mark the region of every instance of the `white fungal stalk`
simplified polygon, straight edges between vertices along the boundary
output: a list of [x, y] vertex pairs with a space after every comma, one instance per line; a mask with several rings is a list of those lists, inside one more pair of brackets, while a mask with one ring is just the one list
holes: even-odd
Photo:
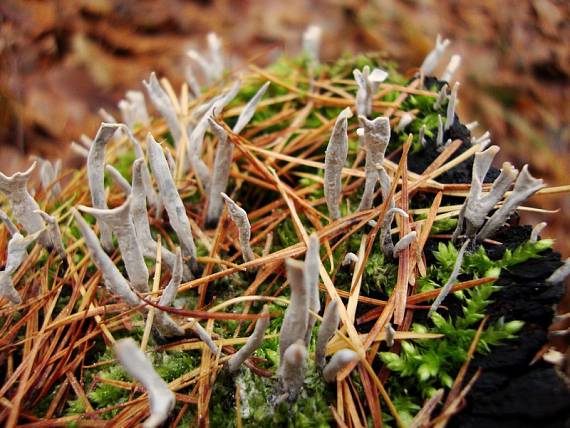
[[61, 172], [61, 168], [62, 162], [60, 158], [53, 162], [42, 158], [38, 156], [32, 156], [32, 159], [36, 160], [40, 165], [40, 180], [42, 189], [47, 190], [51, 186], [51, 192], [54, 196], [58, 195], [61, 191], [61, 187], [59, 183], [56, 183], [56, 181], [59, 176]]
[[291, 259], [287, 259], [285, 263], [289, 285], [291, 289], [290, 302], [285, 312], [279, 338], [279, 350], [281, 361], [283, 361], [285, 351], [293, 344], [299, 340], [304, 341], [306, 336], [308, 321], [308, 311], [309, 295], [304, 278], [304, 262]]
[[0, 209], [0, 219], [5, 225], [8, 231], [10, 236], [13, 236], [17, 233], [19, 233], [18, 229], [8, 216], [4, 211]]
[[[136, 159], [133, 165], [131, 197], [131, 214], [136, 234], [144, 256], [151, 259], [155, 259], [157, 252], [157, 243], [154, 239], [151, 234], [147, 211], [144, 187], [142, 176], [142, 171], [146, 166], [143, 159]], [[176, 263], [176, 256], [166, 248], [162, 246], [161, 251], [161, 258], [171, 272], [174, 272]], [[187, 266], [183, 267], [183, 279], [187, 280], [191, 279], [191, 274]]]
[[131, 190], [131, 186], [129, 183], [117, 169], [111, 165], [107, 164], [105, 167], [106, 171], [112, 179], [126, 195], [130, 194]]
[[196, 249], [189, 220], [186, 213], [185, 208], [175, 184], [163, 151], [159, 144], [154, 139], [150, 132], [147, 136], [147, 142], [150, 164], [159, 188], [160, 196], [168, 215], [171, 225], [178, 237], [182, 247], [183, 255], [191, 258], [191, 268], [195, 267], [196, 259]]
[[529, 242], [534, 243], [538, 241], [539, 236], [547, 225], [547, 223], [545, 222], [540, 222], [533, 227], [529, 240]]
[[318, 333], [315, 351], [315, 361], [318, 367], [323, 367], [325, 363], [326, 347], [328, 342], [334, 335], [338, 327], [340, 321], [340, 317], [337, 308], [337, 301], [331, 301], [326, 308], [323, 317]]
[[53, 248], [57, 253], [62, 260], [66, 260], [67, 256], [66, 255], [65, 249], [63, 244], [61, 232], [56, 218], [40, 210], [34, 212], [37, 212], [47, 224], [48, 232], [49, 236], [50, 236]]
[[450, 43], [451, 43], [449, 39], [442, 39], [441, 35], [438, 34], [436, 40], [436, 44], [433, 50], [428, 53], [420, 67], [420, 71], [423, 76], [427, 75], [433, 72], [436, 67], [441, 59]]
[[177, 113], [168, 94], [162, 87], [154, 71], [150, 75], [148, 82], [143, 80], [143, 85], [145, 86], [151, 102], [155, 108], [165, 120], [176, 144], [180, 143], [181, 133], [180, 124], [178, 120]]
[[488, 214], [502, 198], [515, 179], [518, 171], [508, 162], [504, 163], [499, 176], [494, 182], [491, 191], [485, 194], [482, 192], [483, 184], [485, 178], [493, 160], [499, 150], [499, 146], [493, 146], [484, 151], [476, 153], [472, 171], [472, 181], [469, 194], [461, 209], [458, 220], [458, 224], [452, 238], [455, 242], [463, 232], [465, 233], [468, 239], [473, 240], [478, 231], [485, 221]]
[[370, 209], [372, 206], [375, 186], [377, 181], [381, 178], [379, 174], [385, 173], [384, 170], [379, 171], [377, 165], [383, 165], [385, 152], [390, 140], [390, 125], [387, 117], [379, 117], [373, 120], [369, 120], [363, 116], [358, 116], [363, 128], [359, 128], [358, 133], [363, 139], [363, 144], [366, 151], [365, 170], [365, 186], [359, 208], [359, 211]]
[[134, 130], [136, 125], [138, 124], [146, 126], [150, 123], [150, 121], [145, 102], [144, 94], [140, 91], [135, 91], [131, 90], [126, 92], [126, 99], [121, 100], [118, 104], [124, 122], [128, 127], [129, 129]]
[[255, 256], [249, 242], [251, 235], [251, 226], [247, 216], [247, 213], [240, 207], [228, 196], [224, 192], [221, 195], [227, 206], [230, 217], [238, 229], [239, 240], [243, 258], [245, 262], [254, 260]]
[[11, 206], [13, 215], [17, 222], [20, 223], [28, 234], [33, 234], [41, 231], [39, 238], [40, 244], [47, 249], [51, 249], [53, 245], [51, 237], [48, 231], [43, 231], [45, 224], [41, 216], [36, 212], [39, 208], [38, 204], [28, 191], [27, 184], [30, 177], [36, 166], [35, 161], [30, 168], [23, 172], [17, 172], [9, 177], [0, 172], [0, 189], [6, 196]]
[[130, 376], [143, 385], [148, 394], [150, 407], [150, 416], [143, 424], [143, 428], [156, 428], [161, 426], [167, 419], [170, 413], [174, 408], [176, 401], [175, 396], [166, 383], [158, 374], [154, 369], [151, 363], [145, 355], [131, 338], [118, 340], [114, 346], [114, 351], [118, 360]]
[[462, 59], [461, 55], [455, 54], [451, 57], [451, 58], [441, 78], [442, 81], [450, 82], [455, 74], [459, 68], [461, 64]]
[[550, 284], [560, 283], [564, 281], [570, 274], [570, 258], [567, 258], [561, 266], [557, 269], [547, 278], [546, 282]]
[[187, 50], [187, 56], [197, 63], [206, 78], [208, 84], [221, 79], [224, 71], [224, 65], [221, 40], [215, 32], [211, 32], [207, 35], [208, 51], [209, 51], [207, 56], [205, 56], [193, 49]]
[[345, 165], [348, 153], [347, 119], [353, 116], [350, 108], [345, 108], [339, 115], [336, 121], [325, 152], [324, 187], [324, 192], [325, 198], [331, 219], [334, 220], [340, 218], [340, 208], [339, 208], [342, 191], [342, 185], [341, 181], [342, 169]]
[[[90, 147], [87, 162], [87, 173], [92, 203], [93, 207], [99, 209], [107, 209], [107, 204], [105, 194], [104, 182], [105, 160], [105, 146], [115, 132], [120, 126], [117, 124], [111, 124], [103, 122], [100, 126], [98, 131]], [[113, 246], [111, 231], [109, 227], [103, 223], [99, 223], [102, 245], [106, 252], [112, 252]]]
[[414, 241], [416, 241], [417, 237], [417, 232], [415, 231], [411, 231], [399, 240], [394, 247], [393, 251], [393, 255], [394, 257], [398, 257], [399, 253], [408, 247], [411, 246]]
[[423, 147], [425, 147], [426, 142], [425, 137], [425, 125], [422, 125], [419, 130], [418, 139], [419, 144]]
[[395, 340], [395, 331], [391, 323], [389, 322], [388, 322], [385, 327], [386, 337], [386, 345], [391, 348], [394, 344]]
[[200, 325], [198, 321], [193, 318], [187, 318], [193, 324], [190, 328], [199, 338], [203, 342], [206, 344], [206, 345], [214, 355], [218, 354], [219, 350], [217, 346], [208, 332]]
[[[304, 273], [305, 289], [307, 290], [309, 302], [308, 309], [316, 313], [320, 312], [319, 285], [319, 276], [320, 262], [319, 249], [320, 245], [318, 235], [314, 232], [310, 237], [305, 259]], [[305, 337], [305, 344], [308, 348], [309, 346], [312, 334], [312, 329], [317, 319], [311, 314], [309, 314], [307, 329]]]
[[[165, 307], [171, 306], [175, 298], [182, 280], [183, 266], [183, 262], [181, 252], [177, 247], [175, 267], [172, 270], [172, 277], [168, 284], [163, 291], [161, 298], [160, 297], [158, 305]], [[160, 310], [155, 312], [155, 325], [160, 335], [164, 337], [174, 337], [184, 335], [184, 330], [164, 311]]]
[[450, 291], [453, 286], [457, 281], [457, 276], [459, 275], [461, 267], [463, 260], [464, 254], [468, 246], [470, 241], [466, 240], [459, 251], [452, 271], [445, 285], [441, 289], [437, 297], [432, 304], [428, 313], [428, 317], [431, 317], [432, 313], [436, 311]]
[[286, 397], [290, 401], [295, 401], [304, 382], [307, 368], [307, 349], [301, 340], [299, 340], [289, 346], [283, 354], [278, 372], [278, 375], [280, 386]]
[[132, 198], [130, 197], [120, 206], [114, 209], [108, 209], [104, 210], [82, 206], [78, 206], [80, 210], [94, 216], [98, 222], [104, 223], [110, 228], [117, 238], [123, 261], [131, 284], [133, 288], [142, 293], [149, 292], [148, 283], [149, 273], [145, 263], [139, 240], [137, 238], [134, 225], [131, 216], [131, 204]]
[[433, 105], [433, 109], [435, 110], [439, 110], [447, 99], [448, 97], [447, 93], [448, 85], [446, 82], [441, 88], [438, 94], [436, 101]]
[[27, 256], [27, 247], [38, 238], [39, 234], [37, 233], [28, 236], [24, 238], [21, 234], [16, 231], [12, 236], [8, 243], [6, 264], [4, 270], [0, 272], [0, 296], [7, 298], [13, 304], [21, 304], [21, 297], [13, 285], [12, 276], [20, 266]]
[[210, 172], [207, 166], [201, 158], [202, 149], [205, 133], [210, 123], [210, 117], [220, 114], [227, 104], [232, 101], [239, 91], [240, 87], [240, 81], [236, 81], [229, 90], [213, 99], [205, 105], [206, 109], [193, 129], [190, 134], [187, 149], [187, 158], [195, 173], [209, 193], [210, 179]]
[[459, 82], [456, 82], [452, 90], [447, 107], [446, 115], [445, 130], [447, 130], [451, 128], [454, 122], [455, 118], [455, 112], [457, 101], [457, 95], [460, 84]]
[[[485, 224], [476, 236], [476, 241], [480, 242], [492, 236], [509, 218], [520, 205], [536, 192], [544, 187], [544, 183], [542, 179], [537, 179], [531, 176], [528, 170], [528, 165], [525, 165], [517, 178], [511, 193], [504, 202]], [[495, 182], [491, 194], [494, 190], [498, 181], [500, 185], [501, 176], [499, 176]]]
[[440, 150], [443, 146], [444, 131], [442, 119], [441, 115], [438, 114], [438, 124], [436, 140], [436, 147]]
[[128, 283], [110, 258], [102, 248], [95, 234], [76, 209], [72, 208], [72, 213], [79, 228], [83, 236], [94, 263], [101, 272], [106, 286], [112, 294], [120, 297], [126, 301], [130, 306], [139, 306], [143, 301], [133, 292]]
[[353, 70], [353, 75], [358, 86], [356, 98], [356, 108], [358, 116], [370, 117], [372, 110], [372, 100], [374, 95], [377, 91], [379, 84], [386, 80], [388, 74], [386, 71], [376, 68], [371, 72], [369, 66], [365, 66], [362, 71], [357, 69]]
[[320, 60], [320, 50], [322, 34], [322, 28], [316, 25], [310, 25], [307, 29], [303, 34], [302, 46], [302, 50], [306, 53], [313, 64], [319, 64]]
[[338, 373], [345, 367], [354, 362], [359, 358], [357, 353], [349, 349], [343, 349], [336, 352], [333, 356], [330, 361], [323, 370], [323, 376], [325, 381], [329, 383], [335, 382]]
[[387, 210], [384, 217], [382, 221], [380, 237], [380, 241], [382, 248], [383, 254], [387, 256], [395, 256], [395, 247], [393, 243], [390, 230], [395, 214], [399, 214], [402, 218], [409, 218], [408, 214], [403, 210], [399, 208], [393, 207]]
[[251, 356], [261, 345], [263, 341], [265, 332], [270, 321], [269, 314], [269, 307], [265, 304], [260, 315], [264, 317], [258, 319], [253, 332], [248, 339], [244, 346], [229, 359], [226, 365], [227, 369], [230, 373], [236, 373], [245, 360]]
[[[226, 191], [228, 183], [233, 153], [233, 144], [228, 141], [228, 136], [224, 128], [211, 118], [208, 118], [210, 126], [217, 137], [218, 141], [209, 192], [208, 205], [206, 217], [206, 224], [211, 225], [217, 224], [222, 211], [222, 200], [220, 194]], [[266, 82], [249, 101], [240, 114], [236, 123], [232, 130], [234, 134], [240, 134], [252, 118], [258, 105], [271, 82]]]
[[400, 118], [399, 122], [395, 130], [397, 132], [401, 132], [414, 120], [414, 116], [411, 114], [407, 112], [405, 112]]

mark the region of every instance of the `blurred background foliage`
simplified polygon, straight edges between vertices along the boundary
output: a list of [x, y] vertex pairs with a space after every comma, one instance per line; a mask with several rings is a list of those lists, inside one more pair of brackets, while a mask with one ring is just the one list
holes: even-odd
[[[302, 31], [310, 24], [319, 24], [324, 30], [321, 54], [324, 60], [332, 60], [344, 52], [384, 51], [400, 63], [402, 72], [412, 75], [433, 45], [437, 32], [453, 40], [447, 54], [460, 53], [464, 62], [455, 78], [461, 82], [459, 113], [464, 122], [478, 120], [481, 124], [476, 135], [489, 128], [494, 143], [500, 145], [502, 158], [510, 160], [518, 167], [530, 162], [533, 175], [544, 177], [549, 185], [567, 184], [570, 180], [570, 107], [570, 7], [567, 0], [381, 0], [368, 2], [355, 0], [270, 0], [256, 1], [226, 0], [198, 1], [164, 0], [1, 0], [0, 5], [0, 170], [11, 172], [27, 164], [27, 156], [33, 152], [48, 157], [65, 157], [67, 144], [84, 133], [92, 137], [101, 121], [96, 112], [101, 106], [116, 114], [118, 101], [129, 88], [142, 89], [141, 81], [153, 70], [177, 84], [182, 83], [187, 48], [205, 46], [205, 35], [213, 30], [223, 38], [225, 50], [231, 55], [235, 72], [246, 71], [248, 61], [265, 66], [283, 52], [299, 52]], [[558, 237], [557, 248], [570, 255], [569, 195], [536, 198], [532, 203], [543, 208], [562, 210], [556, 215], [525, 215], [525, 221], [533, 223], [544, 220], [550, 223], [547, 235]]]

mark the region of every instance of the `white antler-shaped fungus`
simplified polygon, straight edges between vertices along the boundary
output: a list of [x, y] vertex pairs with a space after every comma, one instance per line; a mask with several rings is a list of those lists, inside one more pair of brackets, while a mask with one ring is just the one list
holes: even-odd
[[445, 130], [447, 130], [451, 128], [454, 122], [455, 118], [455, 112], [457, 101], [457, 95], [460, 84], [459, 82], [456, 82], [453, 87], [449, 100], [447, 107], [446, 115]]
[[[175, 298], [182, 280], [183, 266], [183, 262], [181, 252], [179, 248], [177, 248], [176, 255], [176, 261], [172, 271], [172, 277], [168, 284], [163, 291], [161, 298], [159, 300], [159, 305], [165, 307], [171, 306]], [[155, 312], [155, 322], [158, 332], [164, 337], [174, 337], [184, 335], [184, 330], [164, 311], [160, 310]]]
[[4, 270], [0, 272], [0, 295], [6, 298], [14, 304], [21, 304], [21, 298], [14, 286], [12, 280], [13, 275], [27, 256], [27, 247], [38, 238], [39, 233], [37, 233], [24, 237], [17, 231], [12, 236], [8, 243], [7, 254], [7, 258]]
[[439, 293], [437, 297], [432, 304], [428, 313], [428, 318], [432, 316], [430, 315], [435, 312], [448, 294], [453, 286], [456, 282], [460, 271], [463, 260], [464, 254], [468, 246], [470, 241], [466, 240], [459, 251], [452, 271], [445, 285], [441, 288]]
[[148, 125], [150, 121], [145, 102], [144, 94], [140, 91], [135, 91], [131, 90], [126, 92], [126, 99], [121, 100], [118, 104], [124, 123], [132, 130], [134, 130], [136, 124]]
[[390, 125], [387, 117], [379, 117], [373, 120], [369, 120], [363, 116], [358, 116], [363, 127], [358, 130], [359, 135], [363, 137], [363, 143], [366, 151], [365, 170], [365, 186], [359, 208], [359, 211], [370, 209], [372, 206], [375, 186], [380, 177], [380, 172], [376, 165], [383, 165], [385, 152], [390, 140]]
[[451, 57], [451, 58], [441, 78], [442, 81], [450, 82], [452, 80], [453, 76], [457, 71], [459, 68], [461, 64], [462, 59], [461, 55], [455, 54]]
[[537, 243], [540, 234], [544, 229], [547, 225], [547, 223], [545, 222], [540, 222], [533, 227], [529, 240], [529, 242], [533, 243]]
[[190, 328], [199, 338], [203, 342], [206, 344], [206, 345], [214, 355], [218, 354], [219, 350], [217, 346], [208, 332], [200, 325], [198, 321], [193, 318], [187, 318], [192, 324]]
[[399, 253], [409, 246], [416, 240], [417, 236], [417, 232], [415, 231], [411, 231], [399, 240], [394, 247], [393, 251], [393, 255], [394, 257], [398, 257]]
[[356, 109], [358, 116], [370, 117], [372, 110], [372, 99], [378, 88], [379, 84], [386, 80], [388, 74], [386, 71], [376, 68], [371, 72], [369, 66], [365, 66], [362, 71], [357, 69], [353, 70], [353, 75], [358, 87], [356, 98]]
[[322, 34], [322, 27], [315, 25], [310, 25], [303, 34], [302, 46], [302, 50], [306, 53], [313, 64], [319, 64], [320, 60], [320, 50]]
[[175, 395], [169, 388], [165, 381], [159, 376], [146, 356], [131, 338], [125, 338], [116, 342], [114, 346], [114, 351], [118, 360], [131, 377], [142, 384], [148, 395], [150, 407], [150, 416], [143, 424], [143, 428], [156, 428], [161, 426], [167, 419], [170, 413], [174, 408], [176, 401]]
[[35, 210], [42, 218], [47, 224], [48, 230], [47, 228], [52, 244], [53, 248], [57, 253], [62, 260], [66, 260], [66, 252], [63, 243], [61, 232], [56, 218], [50, 215], [45, 212], [40, 210]]
[[307, 350], [302, 340], [298, 340], [287, 348], [280, 360], [280, 366], [278, 371], [278, 375], [280, 386], [289, 401], [295, 401], [304, 382], [307, 368]]
[[323, 370], [323, 376], [326, 382], [331, 383], [335, 381], [338, 373], [345, 367], [350, 364], [358, 360], [358, 354], [350, 349], [343, 349], [336, 352], [333, 356], [330, 361]]
[[10, 236], [14, 236], [15, 234], [19, 232], [16, 226], [11, 220], [6, 213], [2, 210], [0, 210], [0, 219], [5, 225], [8, 231]]
[[[319, 285], [319, 280], [320, 260], [319, 251], [320, 245], [318, 235], [314, 232], [310, 237], [305, 259], [304, 273], [305, 289], [307, 290], [309, 302], [308, 309], [316, 313], [320, 312]], [[312, 329], [317, 319], [311, 314], [309, 314], [307, 329], [305, 337], [305, 346], [309, 346], [312, 334]]]
[[187, 216], [185, 208], [175, 184], [163, 151], [159, 144], [154, 139], [150, 132], [147, 136], [147, 143], [151, 168], [155, 176], [159, 188], [160, 196], [165, 207], [171, 224], [180, 241], [184, 255], [191, 258], [191, 268], [196, 262], [196, 249], [189, 220]]
[[433, 109], [435, 110], [439, 110], [442, 106], [445, 101], [448, 97], [447, 93], [448, 85], [447, 83], [443, 85], [439, 91], [438, 96], [434, 104], [433, 105]]
[[[517, 178], [512, 191], [503, 203], [487, 221], [482, 228], [477, 234], [476, 241], [480, 242], [490, 237], [503, 225], [519, 206], [523, 202], [539, 190], [543, 188], [544, 184], [543, 180], [532, 177], [528, 171], [528, 165], [525, 165]], [[495, 189], [496, 185], [501, 179], [500, 175], [495, 182], [491, 194]]]
[[342, 169], [347, 161], [348, 150], [347, 119], [353, 116], [350, 108], [345, 108], [339, 115], [336, 121], [330, 138], [325, 153], [324, 186], [324, 192], [325, 198], [331, 219], [334, 220], [340, 218], [340, 211], [339, 206], [342, 190], [342, 185], [341, 181]]
[[315, 351], [315, 361], [317, 365], [322, 368], [324, 366], [325, 362], [326, 347], [328, 342], [334, 335], [339, 325], [340, 317], [337, 308], [337, 301], [333, 300], [328, 305], [325, 310], [321, 324], [318, 331], [317, 340]]
[[131, 216], [131, 203], [132, 199], [130, 195], [125, 202], [117, 208], [104, 210], [82, 206], [78, 206], [80, 210], [94, 216], [98, 222], [103, 222], [110, 228], [117, 238], [122, 257], [131, 285], [138, 291], [142, 293], [149, 291], [148, 284], [149, 273], [145, 263], [139, 240], [137, 238], [134, 225]]
[[165, 120], [176, 144], [180, 143], [181, 133], [180, 124], [178, 120], [177, 113], [168, 94], [162, 87], [154, 71], [150, 75], [148, 82], [143, 80], [143, 85], [145, 86], [151, 102], [159, 113]]
[[227, 369], [230, 373], [236, 373], [245, 360], [248, 358], [259, 348], [263, 341], [264, 335], [270, 320], [269, 315], [269, 309], [267, 305], [264, 305], [261, 314], [263, 317], [258, 319], [253, 332], [248, 339], [244, 346], [229, 359], [226, 365]]
[[[218, 145], [217, 145], [209, 192], [208, 205], [206, 217], [206, 224], [211, 225], [217, 224], [223, 207], [220, 194], [226, 191], [229, 178], [233, 152], [233, 144], [228, 141], [228, 136], [224, 128], [211, 118], [208, 118], [210, 126], [215, 134], [218, 138]], [[247, 125], [253, 116], [258, 105], [271, 82], [266, 82], [249, 101], [241, 112], [235, 125], [232, 130], [234, 134], [239, 134]]]
[[221, 195], [227, 206], [230, 217], [238, 229], [239, 240], [243, 258], [245, 262], [254, 260], [255, 256], [249, 242], [251, 235], [251, 226], [246, 213], [245, 210], [240, 207], [228, 196], [224, 192]]
[[401, 132], [414, 120], [414, 116], [410, 113], [406, 112], [401, 115], [399, 121], [399, 122], [395, 130], [397, 132]]
[[488, 214], [501, 199], [516, 177], [518, 172], [510, 163], [505, 162], [498, 178], [496, 179], [490, 192], [483, 194], [482, 190], [484, 180], [494, 158], [499, 150], [499, 146], [493, 146], [484, 151], [476, 153], [472, 171], [472, 181], [469, 194], [460, 212], [458, 220], [458, 224], [452, 238], [455, 242], [459, 237], [464, 231], [468, 239], [473, 240], [478, 231], [485, 221]]
[[396, 207], [392, 207], [387, 210], [382, 221], [380, 236], [380, 242], [382, 249], [384, 255], [389, 256], [395, 256], [395, 247], [392, 240], [391, 231], [391, 225], [394, 219], [395, 214], [399, 214], [402, 218], [409, 218], [408, 214], [403, 210]]
[[287, 274], [287, 278], [291, 291], [290, 298], [290, 302], [285, 312], [279, 338], [279, 351], [281, 360], [283, 360], [285, 351], [293, 344], [299, 340], [304, 341], [305, 339], [308, 322], [308, 311], [309, 295], [304, 278], [304, 262], [297, 260], [287, 259], [285, 263]]
[[445, 52], [450, 43], [451, 43], [449, 39], [442, 39], [441, 35], [438, 34], [436, 40], [436, 44], [434, 48], [428, 54], [420, 67], [420, 71], [424, 76], [430, 74], [437, 66], [441, 58]]
[[546, 282], [550, 284], [560, 283], [564, 281], [570, 274], [570, 258], [567, 258], [561, 266], [557, 269], [547, 278]]

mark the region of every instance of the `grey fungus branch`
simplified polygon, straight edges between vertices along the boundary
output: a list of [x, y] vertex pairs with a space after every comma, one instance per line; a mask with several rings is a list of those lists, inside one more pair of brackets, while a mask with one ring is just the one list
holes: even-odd
[[563, 262], [563, 264], [546, 279], [546, 282], [551, 284], [563, 282], [570, 274], [570, 257]]
[[315, 353], [315, 361], [318, 367], [324, 367], [325, 362], [326, 348], [328, 342], [334, 335], [338, 327], [340, 320], [337, 305], [337, 301], [333, 300], [328, 305], [325, 310], [321, 324], [318, 332]]
[[340, 218], [340, 210], [339, 205], [342, 192], [342, 184], [341, 180], [342, 170], [346, 162], [348, 153], [348, 148], [347, 121], [352, 115], [350, 108], [346, 108], [339, 115], [336, 121], [325, 152], [324, 187], [324, 194], [331, 219], [334, 220]]
[[434, 48], [428, 54], [420, 67], [420, 71], [424, 76], [430, 74], [436, 68], [450, 43], [451, 43], [449, 39], [442, 39], [441, 35], [438, 34], [436, 40], [436, 44]]
[[227, 370], [231, 373], [237, 373], [237, 372], [245, 360], [251, 356], [261, 345], [263, 341], [265, 332], [269, 324], [270, 319], [269, 316], [269, 307], [265, 304], [260, 315], [264, 316], [258, 319], [253, 332], [248, 339], [244, 346], [229, 359], [226, 365]]
[[118, 360], [132, 378], [142, 384], [148, 395], [150, 407], [150, 416], [143, 424], [143, 428], [156, 428], [161, 426], [167, 419], [170, 413], [174, 408], [176, 401], [175, 396], [166, 383], [158, 374], [154, 369], [151, 363], [145, 355], [131, 338], [118, 340], [114, 346], [114, 351]]
[[251, 235], [251, 226], [246, 212], [240, 207], [228, 196], [224, 192], [221, 195], [227, 206], [230, 217], [238, 229], [239, 240], [244, 261], [247, 262], [255, 259], [255, 256], [249, 242]]
[[289, 346], [281, 358], [281, 362], [278, 372], [278, 376], [281, 390], [283, 391], [284, 397], [290, 402], [295, 401], [304, 382], [307, 368], [307, 349], [301, 340], [299, 340]]
[[13, 284], [12, 276], [20, 266], [27, 256], [27, 247], [38, 238], [39, 233], [37, 233], [24, 237], [16, 231], [12, 236], [8, 243], [7, 256], [6, 264], [4, 270], [0, 271], [0, 296], [7, 298], [12, 304], [19, 304], [22, 302], [19, 294]]
[[180, 124], [178, 120], [177, 113], [166, 91], [163, 89], [154, 72], [152, 72], [148, 81], [143, 81], [143, 85], [145, 86], [150, 100], [154, 107], [165, 120], [168, 126], [174, 140], [177, 144], [180, 142], [181, 134]]
[[356, 109], [358, 116], [370, 117], [372, 110], [372, 99], [375, 93], [377, 92], [379, 84], [383, 82], [388, 77], [388, 73], [386, 71], [376, 68], [370, 72], [369, 66], [365, 66], [362, 71], [356, 69], [353, 71], [353, 75], [358, 87], [356, 98]]
[[359, 207], [359, 211], [370, 209], [372, 207], [375, 185], [380, 178], [379, 174], [386, 173], [382, 170], [378, 170], [378, 165], [383, 165], [385, 152], [390, 140], [390, 124], [387, 117], [379, 117], [373, 120], [368, 120], [365, 116], [360, 116], [359, 119], [362, 126], [358, 131], [359, 135], [363, 138], [364, 147], [366, 151], [365, 170], [365, 187]]
[[40, 215], [47, 225], [47, 230], [51, 240], [52, 247], [56, 252], [61, 259], [64, 260], [67, 258], [65, 249], [63, 243], [61, 232], [56, 218], [40, 210], [35, 211]]
[[540, 222], [533, 227], [529, 240], [529, 242], [534, 243], [538, 241], [540, 235], [547, 225], [547, 223], [545, 222]]
[[167, 212], [171, 225], [179, 239], [182, 247], [183, 255], [189, 257], [192, 270], [196, 265], [196, 249], [189, 220], [186, 213], [185, 207], [179, 194], [175, 184], [163, 151], [160, 146], [149, 133], [147, 137], [147, 142], [150, 164], [159, 188], [160, 197]]
[[343, 349], [336, 352], [328, 363], [323, 370], [323, 377], [326, 382], [331, 383], [335, 381], [338, 373], [345, 367], [354, 362], [359, 358], [357, 353], [349, 349]]
[[[307, 290], [309, 302], [308, 309], [315, 313], [319, 313], [321, 306], [319, 296], [319, 282], [320, 258], [319, 251], [320, 245], [318, 235], [314, 232], [310, 237], [305, 259], [304, 272], [305, 289]], [[305, 346], [309, 346], [312, 334], [312, 329], [317, 319], [310, 313], [305, 338]]]

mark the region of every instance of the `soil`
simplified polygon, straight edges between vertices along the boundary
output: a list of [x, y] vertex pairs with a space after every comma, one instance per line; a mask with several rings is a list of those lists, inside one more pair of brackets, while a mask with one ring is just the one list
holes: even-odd
[[[554, 313], [553, 309], [563, 294], [563, 284], [546, 284], [545, 280], [561, 263], [559, 254], [551, 251], [545, 251], [543, 256], [503, 271], [496, 284], [502, 288], [493, 295], [494, 303], [487, 309], [491, 321], [504, 316], [505, 321], [523, 320], [525, 325], [518, 338], [494, 349], [489, 355], [477, 355], [471, 363], [466, 379], [470, 379], [478, 367], [482, 369], [481, 375], [466, 398], [466, 406], [450, 423], [451, 427], [562, 427], [570, 425], [570, 392], [556, 372], [553, 366], [542, 361], [531, 364], [534, 357], [547, 342], [547, 331]], [[530, 226], [503, 227], [493, 238], [505, 244], [490, 251], [491, 257], [499, 259], [507, 248], [514, 248], [527, 239], [530, 233]]]

